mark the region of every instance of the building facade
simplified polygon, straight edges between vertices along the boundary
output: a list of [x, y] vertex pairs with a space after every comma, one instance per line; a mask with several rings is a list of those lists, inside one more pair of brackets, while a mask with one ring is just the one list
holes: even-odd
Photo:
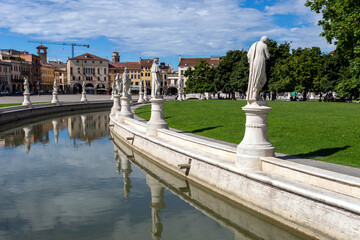
[[200, 61], [200, 59], [203, 59], [207, 61], [210, 66], [210, 67], [214, 67], [218, 66], [222, 59], [220, 56], [212, 56], [209, 58], [182, 58], [180, 54], [179, 56], [178, 75], [178, 79], [180, 79], [184, 80], [185, 87], [187, 78], [184, 75], [185, 72], [189, 67], [193, 69], [195, 65], [197, 65]]
[[64, 93], [66, 93], [70, 92], [70, 87], [69, 89], [70, 83], [68, 82], [67, 75], [67, 64], [60, 61], [49, 61], [49, 63], [54, 69], [54, 79], [57, 81], [59, 92]]
[[9, 62], [1, 61], [0, 62], [0, 91], [7, 91], [10, 93], [12, 92], [11, 77], [11, 65]]
[[94, 55], [89, 53], [86, 53], [79, 56], [73, 58], [69, 58], [67, 62], [67, 78], [70, 85], [70, 92], [75, 93], [82, 93], [82, 84], [85, 80], [85, 89], [87, 93], [107, 93], [110, 87], [109, 74], [109, 60]]

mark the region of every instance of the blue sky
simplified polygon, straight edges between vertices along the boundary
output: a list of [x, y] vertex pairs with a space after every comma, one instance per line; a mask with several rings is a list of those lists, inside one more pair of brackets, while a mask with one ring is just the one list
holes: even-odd
[[[322, 29], [316, 24], [322, 16], [313, 12], [304, 6], [305, 0], [205, 0], [141, 0], [136, 1], [116, 0], [0, 0], [0, 49], [11, 48], [36, 53], [37, 44], [28, 42], [28, 40], [90, 44], [90, 48], [75, 47], [75, 56], [87, 52], [110, 59], [113, 51], [119, 51], [122, 61], [138, 61], [139, 57], [146, 58], [160, 57], [160, 62], [171, 63], [173, 68], [177, 69], [179, 55], [186, 57], [207, 57], [211, 55], [225, 55], [226, 51], [238, 49], [248, 49], [253, 41], [257, 41], [264, 35], [281, 43], [285, 41], [292, 42], [292, 48], [317, 46], [326, 52], [336, 48], [326, 43], [325, 39], [319, 36]], [[66, 61], [71, 55], [71, 46], [45, 44], [48, 48], [48, 59]]]

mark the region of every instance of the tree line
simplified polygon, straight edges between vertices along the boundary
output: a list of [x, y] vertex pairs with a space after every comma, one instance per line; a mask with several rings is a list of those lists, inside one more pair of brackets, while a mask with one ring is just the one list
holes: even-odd
[[[360, 1], [356, 0], [345, 1], [341, 0], [308, 0], [305, 5], [318, 13], [322, 13], [323, 19], [318, 23], [324, 30], [322, 34], [328, 42], [336, 44], [336, 50], [329, 53], [323, 53], [319, 47], [291, 49], [291, 42], [280, 43], [270, 39], [267, 43], [271, 58], [266, 62], [267, 82], [261, 91], [274, 93], [285, 92], [302, 92], [305, 101], [308, 92], [325, 93], [336, 92], [339, 99], [350, 100], [359, 98], [360, 90]], [[249, 67], [246, 50], [229, 50], [217, 67], [211, 67], [203, 58], [193, 69], [189, 68], [183, 73], [187, 77], [185, 93], [221, 92], [228, 93], [234, 98], [236, 92], [245, 93], [247, 90]]]

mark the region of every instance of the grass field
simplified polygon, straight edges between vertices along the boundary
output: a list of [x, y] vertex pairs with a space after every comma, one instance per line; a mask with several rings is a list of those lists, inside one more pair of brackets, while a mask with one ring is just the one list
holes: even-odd
[[[11, 103], [9, 104], [0, 104], [0, 108], [4, 107], [19, 106], [23, 104], [21, 103]], [[38, 104], [49, 103], [51, 102], [36, 102], [34, 103], [31, 104]]]
[[[356, 167], [360, 167], [360, 104], [352, 103], [299, 102], [288, 102], [276, 101], [267, 103], [272, 109], [269, 114], [268, 123], [268, 134], [270, 142], [274, 145], [276, 152], [294, 155], [305, 158], [312, 158], [318, 160]], [[245, 115], [241, 108], [247, 103], [243, 101], [219, 100], [212, 100], [210, 101], [198, 101], [168, 102], [164, 104], [164, 115], [170, 127], [213, 138], [238, 144], [243, 139], [245, 124]], [[150, 117], [150, 104], [139, 108], [134, 112], [140, 117], [148, 120]]]

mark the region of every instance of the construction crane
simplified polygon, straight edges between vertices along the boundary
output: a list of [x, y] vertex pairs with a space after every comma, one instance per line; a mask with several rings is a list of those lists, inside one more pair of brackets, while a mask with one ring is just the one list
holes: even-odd
[[89, 44], [78, 44], [74, 43], [58, 42], [52, 42], [42, 41], [30, 40], [27, 42], [36, 43], [40, 43], [41, 45], [46, 44], [63, 45], [72, 46], [72, 58], [74, 58], [74, 47], [77, 46], [81, 47], [85, 47], [89, 48], [90, 47]]

